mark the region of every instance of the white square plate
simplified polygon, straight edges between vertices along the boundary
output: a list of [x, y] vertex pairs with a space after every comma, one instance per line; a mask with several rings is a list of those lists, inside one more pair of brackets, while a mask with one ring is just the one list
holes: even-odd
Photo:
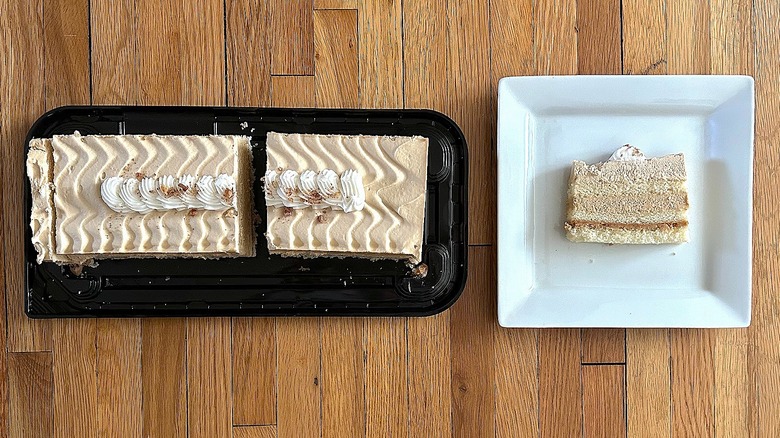
[[[561, 76], [557, 77], [511, 77], [500, 80], [498, 92], [498, 204], [499, 208], [498, 265], [498, 319], [503, 327], [743, 327], [749, 325], [751, 308], [752, 182], [754, 107], [754, 83], [750, 76]], [[679, 245], [612, 245], [569, 242], [563, 233], [567, 187], [572, 160], [591, 162], [605, 161], [619, 146], [628, 143], [638, 147], [649, 157], [684, 152], [688, 177], [690, 242]]]

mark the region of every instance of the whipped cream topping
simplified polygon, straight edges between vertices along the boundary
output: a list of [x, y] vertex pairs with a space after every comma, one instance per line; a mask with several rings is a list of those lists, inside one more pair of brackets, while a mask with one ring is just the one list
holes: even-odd
[[290, 169], [282, 170], [270, 170], [265, 173], [264, 182], [264, 188], [266, 203], [268, 207], [300, 209], [308, 208], [319, 209], [329, 208], [349, 213], [362, 210], [365, 205], [365, 191], [360, 173], [352, 169], [348, 169], [340, 176], [333, 170], [327, 169], [317, 172], [307, 169], [300, 173]]
[[609, 161], [637, 161], [646, 159], [645, 155], [641, 151], [641, 150], [633, 146], [626, 144], [618, 149], [613, 153], [609, 159]]
[[171, 175], [165, 175], [157, 177], [143, 177], [136, 178], [110, 177], [105, 179], [101, 185], [100, 191], [101, 197], [108, 207], [118, 213], [126, 214], [133, 213], [147, 214], [153, 211], [188, 210], [225, 210], [235, 206], [235, 181], [230, 175], [222, 174], [215, 177], [208, 175], [197, 177], [189, 174], [178, 177]]

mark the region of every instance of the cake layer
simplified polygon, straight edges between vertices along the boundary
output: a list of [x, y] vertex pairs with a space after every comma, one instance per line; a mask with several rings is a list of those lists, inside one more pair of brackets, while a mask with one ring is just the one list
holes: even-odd
[[267, 235], [269, 251], [275, 254], [298, 256], [356, 256], [374, 258], [408, 258], [413, 261], [419, 261], [421, 257], [426, 193], [428, 139], [421, 137], [352, 136], [269, 133], [267, 139], [267, 169], [279, 171], [280, 179], [285, 171], [290, 170], [301, 176], [308, 170], [321, 175], [327, 175], [326, 169], [342, 178], [351, 169], [361, 176], [365, 200], [361, 210], [347, 211], [324, 205], [297, 205], [293, 208], [282, 204], [267, 206]]
[[688, 199], [686, 192], [670, 192], [672, 193], [622, 196], [582, 196], [576, 195], [570, 198], [568, 216], [569, 221], [586, 221], [624, 223], [657, 223], [681, 221], [687, 218]]
[[687, 222], [665, 224], [645, 224], [641, 225], [631, 224], [566, 223], [565, 227], [568, 239], [575, 242], [586, 242], [616, 244], [666, 244], [683, 243], [688, 241], [688, 227]]
[[631, 182], [661, 180], [682, 181], [686, 179], [686, 174], [683, 154], [674, 154], [661, 157], [640, 160], [622, 161], [608, 161], [591, 165], [581, 161], [573, 161], [572, 178], [583, 176], [589, 176], [594, 177], [603, 182]]
[[628, 180], [616, 182], [605, 181], [596, 176], [579, 176], [572, 182], [577, 182], [569, 187], [569, 196], [603, 196], [607, 195], [618, 196], [630, 196], [654, 194], [677, 193], [687, 193], [687, 184], [686, 180], [650, 180], [632, 181]]
[[[55, 136], [46, 143], [33, 140], [27, 166], [41, 166], [42, 155], [32, 153], [43, 143], [48, 150], [47, 165], [51, 167], [49, 184], [55, 189], [50, 196], [53, 206], [52, 215], [33, 208], [32, 221], [51, 221], [54, 232], [44, 259], [68, 263], [81, 263], [91, 258], [194, 257], [253, 256], [255, 249], [251, 187], [251, 147], [247, 136], [172, 136], [138, 135], [94, 136]], [[223, 193], [218, 194], [230, 202], [211, 211], [199, 205], [195, 199], [201, 186], [194, 183], [201, 176], [222, 177], [235, 185], [222, 187]], [[140, 202], [152, 196], [152, 210], [134, 211], [111, 204], [111, 193], [118, 199], [121, 190], [131, 190], [121, 194]], [[101, 186], [109, 179], [118, 183], [115, 192], [101, 192]], [[158, 180], [155, 193], [141, 192], [145, 183]], [[28, 172], [33, 187], [42, 183], [40, 175]], [[186, 198], [191, 197], [194, 208], [187, 208]], [[33, 205], [41, 201], [34, 198], [47, 195], [34, 193]]]

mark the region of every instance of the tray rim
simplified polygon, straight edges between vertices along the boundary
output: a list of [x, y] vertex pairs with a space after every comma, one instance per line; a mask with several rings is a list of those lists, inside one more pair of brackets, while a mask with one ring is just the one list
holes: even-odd
[[[22, 198], [22, 210], [24, 221], [23, 262], [24, 312], [29, 319], [81, 318], [169, 318], [192, 317], [348, 317], [368, 318], [373, 317], [427, 317], [441, 313], [448, 309], [459, 299], [466, 287], [468, 276], [468, 216], [469, 150], [466, 137], [459, 125], [450, 117], [442, 112], [426, 108], [345, 108], [224, 106], [190, 105], [63, 105], [46, 111], [35, 120], [27, 131], [22, 149], [26, 152], [21, 156]], [[83, 312], [78, 314], [48, 313], [36, 313], [32, 311], [30, 296], [34, 293], [29, 284], [31, 230], [29, 224], [31, 201], [31, 191], [26, 169], [26, 153], [33, 138], [33, 132], [41, 130], [41, 126], [46, 124], [49, 119], [63, 112], [74, 111], [125, 111], [129, 109], [144, 112], [186, 111], [219, 112], [228, 111], [241, 112], [285, 111], [307, 113], [356, 115], [361, 114], [390, 115], [398, 114], [425, 115], [433, 119], [438, 119], [454, 131], [455, 135], [462, 140], [462, 170], [465, 195], [462, 200], [464, 214], [463, 225], [462, 265], [456, 270], [454, 291], [447, 295], [445, 300], [437, 301], [435, 305], [418, 310], [371, 312], [350, 308], [353, 313], [319, 311], [313, 312], [307, 307], [303, 312], [293, 309], [276, 312], [266, 312], [226, 310], [204, 311], [200, 309], [173, 310], [168, 313], [155, 313], [135, 312], [131, 315], [118, 311], [102, 311], [98, 314]]]

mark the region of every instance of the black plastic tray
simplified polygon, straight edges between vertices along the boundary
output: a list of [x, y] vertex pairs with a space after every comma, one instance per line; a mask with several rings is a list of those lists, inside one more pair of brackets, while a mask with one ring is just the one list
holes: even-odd
[[[304, 259], [269, 256], [265, 237], [265, 204], [259, 176], [255, 178], [255, 206], [264, 221], [258, 225], [257, 257], [215, 260], [153, 259], [101, 260], [96, 268], [86, 268], [78, 277], [67, 268], [50, 263], [36, 264], [30, 228], [26, 227], [25, 265], [26, 313], [33, 318], [86, 316], [99, 317], [179, 316], [257, 316], [328, 315], [355, 316], [423, 316], [441, 312], [453, 304], [464, 288], [467, 268], [467, 147], [462, 132], [452, 120], [437, 112], [425, 110], [351, 110], [197, 107], [70, 106], [58, 108], [43, 115], [29, 130], [25, 149], [31, 139], [79, 131], [83, 134], [237, 134], [253, 136], [255, 173], [261, 177], [265, 172], [267, 131], [331, 134], [421, 135], [430, 139], [423, 261], [429, 268], [428, 276], [415, 280], [404, 262], [322, 258]], [[25, 177], [25, 224], [29, 223], [31, 197], [26, 172]]]

